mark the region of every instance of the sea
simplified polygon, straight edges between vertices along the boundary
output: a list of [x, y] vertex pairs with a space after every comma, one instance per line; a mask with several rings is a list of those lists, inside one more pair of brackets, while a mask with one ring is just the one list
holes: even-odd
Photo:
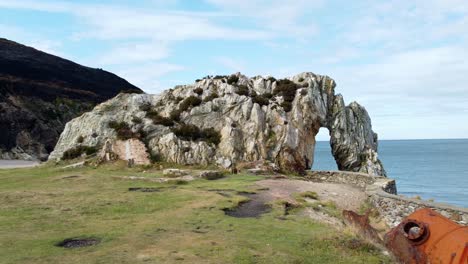
[[[433, 199], [437, 202], [468, 208], [468, 139], [433, 139], [429, 140], [379, 140], [378, 152], [379, 157], [382, 161], [388, 177], [396, 180], [398, 194], [402, 194], [411, 197], [419, 196], [423, 199]], [[317, 141], [313, 166], [312, 170], [337, 170], [337, 166], [331, 153], [331, 148], [328, 141]]]

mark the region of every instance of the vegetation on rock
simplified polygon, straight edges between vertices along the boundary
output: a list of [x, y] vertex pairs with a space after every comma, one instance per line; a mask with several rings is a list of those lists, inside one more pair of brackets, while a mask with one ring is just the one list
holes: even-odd
[[172, 130], [176, 136], [184, 140], [198, 141], [197, 140], [203, 141], [217, 145], [220, 143], [221, 137], [220, 133], [213, 129], [214, 128], [201, 129], [195, 125], [182, 123], [176, 127], [175, 126]]
[[152, 120], [154, 125], [172, 126], [174, 125], [174, 121], [170, 118], [164, 117], [162, 116], [157, 112], [153, 110], [146, 112], [146, 117]]
[[238, 76], [234, 75], [230, 75], [227, 80], [227, 83], [231, 85], [236, 84], [238, 82], [239, 78]]
[[196, 88], [192, 91], [195, 93], [199, 95], [202, 95], [203, 93], [203, 89], [199, 87], [197, 88]]
[[253, 102], [259, 104], [261, 106], [265, 105], [269, 105], [270, 98], [264, 94], [260, 94], [262, 95], [256, 95], [252, 97]]
[[211, 94], [204, 98], [203, 102], [209, 102], [219, 97], [219, 96], [216, 92], [212, 92]]
[[139, 138], [141, 134], [133, 132], [129, 125], [125, 122], [123, 121], [119, 122], [115, 121], [110, 121], [108, 125], [110, 128], [114, 129], [117, 134], [117, 138], [121, 140], [127, 140], [133, 138]]
[[63, 160], [67, 160], [74, 159], [80, 157], [84, 154], [85, 154], [88, 156], [96, 153], [97, 152], [97, 148], [96, 147], [86, 146], [79, 145], [64, 152], [62, 158]]
[[291, 111], [292, 107], [292, 103], [295, 97], [296, 93], [296, 92], [299, 87], [297, 84], [290, 80], [286, 79], [282, 79], [277, 81], [277, 85], [273, 92], [274, 95], [278, 95], [283, 97], [284, 101], [281, 105], [284, 109], [286, 113], [287, 112]]
[[237, 85], [236, 93], [240, 95], [249, 96], [249, 88], [245, 85], [239, 85], [238, 87]]
[[183, 101], [182, 102], [179, 107], [179, 110], [182, 112], [186, 111], [192, 107], [194, 107], [200, 105], [202, 102], [203, 101], [199, 98], [195, 96], [189, 96]]

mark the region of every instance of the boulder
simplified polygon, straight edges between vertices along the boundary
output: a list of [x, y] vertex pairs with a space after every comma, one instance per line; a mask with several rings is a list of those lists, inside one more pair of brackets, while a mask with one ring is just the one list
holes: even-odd
[[219, 179], [224, 177], [224, 174], [222, 172], [214, 170], [206, 170], [208, 171], [203, 171], [199, 173], [200, 178], [206, 179], [209, 180], [214, 180]]
[[163, 170], [163, 175], [166, 177], [172, 178], [181, 177], [189, 174], [188, 171], [179, 169], [174, 169], [170, 168], [172, 169], [167, 169]]

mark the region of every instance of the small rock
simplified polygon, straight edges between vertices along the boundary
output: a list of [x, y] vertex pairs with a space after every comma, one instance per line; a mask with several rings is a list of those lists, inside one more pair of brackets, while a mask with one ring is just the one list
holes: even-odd
[[163, 175], [167, 177], [181, 177], [189, 174], [188, 173], [188, 172], [184, 170], [176, 169], [167, 169], [163, 170]]
[[258, 175], [267, 174], [270, 172], [264, 169], [258, 168], [251, 168], [253, 169], [248, 169], [247, 172], [253, 174]]
[[211, 170], [213, 171], [202, 171], [199, 176], [204, 179], [210, 180], [214, 180], [219, 179], [224, 177], [223, 173], [222, 173], [219, 171]]

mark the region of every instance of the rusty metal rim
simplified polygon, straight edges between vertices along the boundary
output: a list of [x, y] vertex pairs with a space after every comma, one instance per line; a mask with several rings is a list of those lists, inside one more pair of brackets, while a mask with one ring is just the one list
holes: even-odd
[[[416, 245], [420, 245], [427, 241], [430, 236], [430, 232], [429, 229], [426, 224], [417, 220], [413, 219], [406, 219], [400, 226], [402, 234], [404, 234], [411, 244]], [[419, 228], [419, 229], [418, 233], [414, 234], [410, 233], [410, 229], [412, 228], [415, 227]]]

